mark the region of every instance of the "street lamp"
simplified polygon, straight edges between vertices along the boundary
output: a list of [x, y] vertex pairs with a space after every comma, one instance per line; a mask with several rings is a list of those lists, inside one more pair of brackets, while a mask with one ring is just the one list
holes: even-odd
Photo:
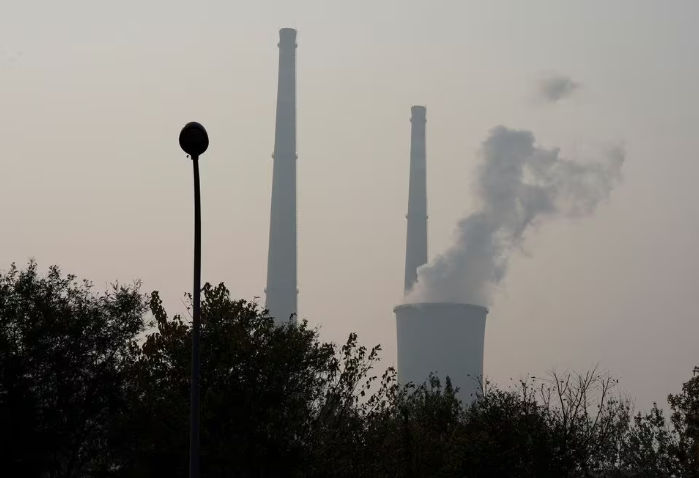
[[192, 158], [194, 177], [194, 269], [193, 294], [193, 316], [192, 339], [190, 414], [190, 478], [199, 478], [200, 474], [199, 458], [200, 454], [200, 355], [199, 348], [200, 326], [201, 259], [201, 221], [200, 188], [198, 161], [199, 155], [205, 152], [209, 143], [208, 136], [205, 129], [200, 123], [190, 122], [182, 129], [179, 138], [180, 147]]

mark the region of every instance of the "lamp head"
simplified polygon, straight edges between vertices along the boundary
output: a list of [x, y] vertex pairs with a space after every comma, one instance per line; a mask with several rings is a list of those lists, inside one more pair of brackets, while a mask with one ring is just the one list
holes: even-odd
[[181, 131], [179, 137], [179, 143], [182, 149], [193, 158], [198, 156], [207, 150], [209, 143], [208, 135], [204, 127], [199, 122], [190, 122], [185, 125]]

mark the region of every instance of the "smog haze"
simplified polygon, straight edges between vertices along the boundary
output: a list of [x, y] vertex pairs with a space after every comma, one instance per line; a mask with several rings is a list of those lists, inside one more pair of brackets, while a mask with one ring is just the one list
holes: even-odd
[[[227, 283], [234, 296], [264, 303], [272, 181], [279, 28], [297, 28], [297, 106], [298, 308], [300, 317], [320, 328], [322, 338], [341, 342], [354, 330], [364, 344], [382, 344], [385, 366], [396, 363], [396, 329], [393, 307], [404, 302], [403, 285], [411, 105], [426, 105], [429, 259], [434, 259], [460, 241], [458, 223], [483, 209], [480, 169], [490, 145], [509, 140], [548, 159], [604, 171], [574, 202], [585, 215], [555, 203], [555, 221], [548, 218], [553, 203], [536, 203], [540, 218], [507, 245], [507, 271], [488, 286], [484, 370], [495, 383], [554, 369], [587, 369], [596, 365], [620, 378], [622, 389], [643, 408], [677, 390], [697, 363], [699, 256], [695, 250], [699, 233], [699, 134], [699, 34], [696, 29], [699, 5], [692, 1], [658, 2], [648, 0], [376, 2], [264, 1], [222, 2], [21, 2], [9, 0], [0, 19], [0, 108], [2, 229], [0, 271], [35, 258], [43, 270], [53, 263], [104, 288], [109, 282], [141, 279], [146, 290], [159, 290], [169, 310], [186, 313], [182, 295], [191, 289], [192, 209], [191, 165], [176, 142], [179, 131], [187, 121], [200, 121], [208, 130], [211, 145], [201, 160], [204, 281]], [[523, 222], [521, 217], [507, 227], [510, 234]]]

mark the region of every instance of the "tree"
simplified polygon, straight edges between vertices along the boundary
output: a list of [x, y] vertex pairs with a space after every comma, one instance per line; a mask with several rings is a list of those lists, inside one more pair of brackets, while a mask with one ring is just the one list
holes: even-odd
[[[354, 333], [341, 349], [318, 340], [317, 332], [304, 323], [275, 326], [274, 320], [252, 303], [232, 299], [224, 285], [213, 286], [206, 284], [203, 289], [201, 342], [202, 444], [202, 468], [204, 476], [321, 476], [331, 463], [335, 469], [344, 459], [348, 467], [352, 460], [343, 450], [360, 438], [364, 408], [377, 401], [375, 396], [366, 403], [360, 401], [375, 379], [370, 372], [378, 356], [378, 348], [370, 350], [358, 345]], [[186, 476], [186, 453], [188, 436], [190, 325], [179, 316], [168, 317], [157, 292], [151, 295], [150, 305], [157, 325], [134, 355], [128, 368], [130, 380], [127, 387], [129, 403], [118, 427], [120, 461], [117, 467], [122, 476]]]
[[[391, 444], [393, 469], [400, 470], [399, 476], [481, 477], [500, 476], [534, 477], [551, 476], [596, 476], [614, 468], [617, 448], [628, 420], [628, 405], [610, 394], [614, 380], [593, 370], [585, 374], [553, 374], [545, 380], [532, 378], [519, 381], [516, 387], [505, 389], [486, 382], [483, 395], [466, 406], [457, 401], [448, 379], [444, 388], [434, 376], [426, 385], [399, 391], [396, 405], [388, 408], [394, 413], [395, 430], [392, 434], [395, 442]], [[380, 476], [396, 476], [389, 473]]]
[[681, 393], [667, 396], [672, 412], [671, 419], [673, 426], [677, 433], [677, 444], [675, 448], [675, 453], [685, 476], [699, 477], [699, 376], [694, 376], [683, 384]]
[[668, 476], [692, 476], [683, 473], [677, 454], [678, 448], [677, 431], [668, 427], [663, 411], [654, 403], [651, 409], [648, 413], [638, 412], [633, 418], [633, 422], [629, 428], [620, 448], [620, 460], [618, 468], [625, 473], [625, 476], [645, 477]]
[[600, 373], [596, 368], [581, 374], [567, 373], [563, 375], [554, 372], [540, 387], [541, 402], [546, 411], [550, 428], [553, 434], [553, 459], [558, 469], [577, 476], [592, 476], [606, 473], [615, 468], [618, 458], [618, 449], [628, 428], [630, 415], [630, 405], [628, 401], [614, 395], [613, 390], [618, 381], [608, 375]]
[[3, 454], [3, 472], [10, 476], [40, 476], [59, 477], [86, 476], [108, 465], [111, 455], [108, 439], [110, 432], [112, 411], [123, 407], [124, 362], [136, 345], [136, 338], [143, 328], [142, 318], [146, 305], [135, 284], [127, 287], [115, 285], [105, 293], [95, 294], [90, 283], [77, 281], [74, 275], [63, 275], [57, 267], [51, 267], [46, 277], [38, 277], [36, 262], [31, 262], [22, 272], [13, 264], [8, 272], [0, 276], [0, 448]]
[[[366, 348], [353, 333], [342, 346], [320, 341], [317, 332], [304, 322], [279, 326], [256, 304], [233, 299], [224, 285], [205, 285], [202, 291], [202, 472], [209, 477], [493, 477], [604, 477], [699, 476], [699, 377], [685, 382], [680, 393], [668, 397], [672, 413], [668, 423], [659, 407], [631, 416], [629, 402], [614, 394], [615, 379], [593, 370], [583, 374], [555, 373], [544, 379], [530, 377], [506, 389], [485, 382], [484, 393], [472, 403], [462, 404], [449, 379], [430, 376], [426, 383], [399, 385], [394, 369], [375, 375], [381, 347]], [[145, 298], [137, 286], [113, 286], [104, 294], [53, 267], [41, 278], [33, 261], [22, 272], [14, 266], [0, 278], [0, 440], [4, 472], [10, 476], [107, 477], [187, 476], [191, 335], [191, 322], [178, 315], [169, 318], [157, 292]]]

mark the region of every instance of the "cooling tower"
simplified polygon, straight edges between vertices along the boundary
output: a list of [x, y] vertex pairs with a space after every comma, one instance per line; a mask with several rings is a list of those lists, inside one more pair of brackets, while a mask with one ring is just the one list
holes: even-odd
[[480, 382], [483, 375], [484, 338], [487, 309], [476, 305], [453, 303], [416, 303], [397, 306], [394, 310], [397, 324], [398, 366], [398, 378], [401, 383], [413, 382], [418, 385], [424, 383], [432, 372], [439, 377], [443, 386], [448, 375], [453, 385], [460, 389], [458, 396], [465, 404], [473, 401], [482, 390]]
[[275, 138], [273, 158], [273, 177], [269, 242], [266, 296], [266, 307], [278, 323], [286, 322], [297, 310], [297, 241], [296, 218], [296, 69], [296, 30], [284, 27], [280, 32], [278, 85]]

